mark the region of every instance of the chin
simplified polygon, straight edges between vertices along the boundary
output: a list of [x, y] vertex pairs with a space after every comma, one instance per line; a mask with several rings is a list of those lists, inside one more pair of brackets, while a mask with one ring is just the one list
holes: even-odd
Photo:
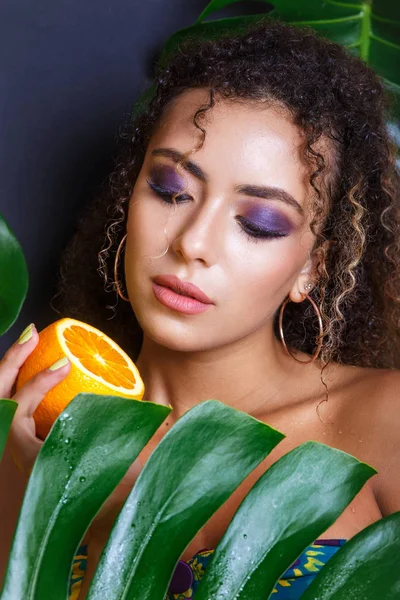
[[138, 319], [144, 335], [155, 344], [175, 352], [201, 352], [214, 349], [215, 345], [211, 337], [201, 325], [178, 322], [172, 318], [164, 316], [159, 316], [152, 318], [148, 315], [142, 320]]
[[145, 289], [140, 291], [139, 286], [131, 286], [136, 290], [132, 295], [131, 304], [137, 320], [146, 338], [161, 347], [177, 352], [186, 352], [190, 353], [210, 351], [221, 345], [221, 341], [224, 336], [220, 326], [217, 331], [215, 319], [210, 317], [208, 311], [198, 315], [187, 315], [165, 308], [154, 299], [152, 291]]

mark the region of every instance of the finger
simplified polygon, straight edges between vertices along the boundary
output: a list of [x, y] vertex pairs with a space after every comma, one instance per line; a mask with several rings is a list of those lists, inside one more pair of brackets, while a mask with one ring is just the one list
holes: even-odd
[[13, 399], [19, 404], [16, 413], [15, 418], [17, 422], [23, 418], [31, 418], [36, 409], [48, 391], [49, 391], [64, 379], [70, 371], [71, 365], [67, 357], [64, 357], [52, 366], [36, 375], [22, 386], [20, 390], [14, 395]]
[[10, 398], [12, 394], [12, 389], [18, 376], [19, 370], [28, 357], [37, 345], [39, 340], [38, 333], [33, 323], [23, 331], [20, 337], [8, 350], [0, 362], [0, 397], [6, 398]]

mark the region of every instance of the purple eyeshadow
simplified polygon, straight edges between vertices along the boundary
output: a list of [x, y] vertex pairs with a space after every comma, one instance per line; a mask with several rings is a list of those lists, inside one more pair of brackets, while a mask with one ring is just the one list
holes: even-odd
[[255, 206], [243, 212], [243, 217], [250, 223], [261, 229], [268, 231], [275, 231], [283, 235], [286, 234], [286, 235], [290, 234], [293, 229], [292, 223], [281, 213], [268, 207], [263, 207]]
[[186, 183], [184, 179], [178, 175], [174, 168], [167, 165], [158, 165], [152, 169], [150, 174], [153, 182], [160, 187], [173, 193], [179, 192], [185, 189]]

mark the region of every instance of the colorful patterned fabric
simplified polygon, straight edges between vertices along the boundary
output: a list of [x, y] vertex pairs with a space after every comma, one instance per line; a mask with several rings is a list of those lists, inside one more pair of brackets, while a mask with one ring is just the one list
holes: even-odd
[[71, 573], [70, 583], [69, 590], [69, 600], [77, 600], [79, 596], [80, 590], [87, 566], [87, 544], [80, 546], [77, 553], [74, 557]]
[[[318, 540], [313, 544], [309, 546], [279, 580], [269, 598], [273, 600], [298, 600], [317, 574], [326, 563], [338, 550], [345, 543], [344, 539]], [[215, 550], [209, 549], [203, 549], [187, 561], [179, 561], [167, 595], [165, 600], [189, 600], [193, 598], [207, 566]], [[77, 600], [86, 569], [87, 545], [82, 545], [74, 559], [70, 584], [70, 591], [69, 600]], [[191, 582], [186, 589], [178, 591], [180, 585], [186, 588], [185, 581]]]

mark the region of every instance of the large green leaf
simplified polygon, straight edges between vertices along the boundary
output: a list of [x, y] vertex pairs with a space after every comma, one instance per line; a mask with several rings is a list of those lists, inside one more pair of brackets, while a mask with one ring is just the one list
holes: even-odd
[[[212, 0], [203, 11], [194, 25], [176, 32], [166, 41], [159, 63], [164, 66], [168, 61], [171, 52], [175, 51], [180, 42], [189, 36], [195, 38], [216, 38], [227, 32], [238, 33], [246, 26], [256, 22], [261, 18], [278, 18], [291, 24], [309, 26], [330, 39], [348, 48], [350, 52], [359, 56], [371, 66], [384, 79], [387, 89], [391, 91], [394, 100], [393, 107], [394, 117], [400, 119], [400, 70], [398, 66], [400, 62], [400, 3], [393, 0], [370, 0], [366, 2], [361, 0], [284, 0], [259, 0], [275, 7], [268, 15], [264, 13], [260, 14], [218, 19], [205, 21], [204, 19], [219, 9], [234, 4], [240, 0]], [[395, 138], [400, 134], [399, 124], [393, 119], [391, 130]]]
[[217, 401], [211, 400], [201, 403], [184, 414], [158, 445], [148, 460], [116, 521], [101, 558], [88, 595], [88, 600], [112, 599], [141, 600], [163, 600], [176, 564], [183, 551], [196, 534], [217, 509], [224, 503], [243, 480], [268, 454], [271, 450], [284, 436], [267, 425], [240, 411], [231, 408]]
[[267, 598], [272, 591], [277, 580], [309, 545], [331, 526], [369, 478], [376, 473], [374, 469], [343, 452], [315, 442], [307, 442], [288, 453], [273, 465], [257, 482], [242, 502], [208, 566], [205, 576], [196, 592], [196, 600], [214, 600]]
[[0, 461], [2, 456], [7, 439], [10, 427], [15, 413], [18, 405], [15, 401], [8, 399], [0, 399]]
[[373, 524], [362, 531], [345, 544], [327, 563], [303, 595], [301, 600], [379, 600], [398, 600], [400, 596], [400, 581], [398, 569], [398, 563], [400, 555], [400, 511]]
[[26, 296], [28, 288], [28, 274], [27, 267], [21, 247], [19, 243], [5, 221], [0, 213], [0, 335], [4, 334], [13, 324], [16, 320], [18, 316]]
[[[340, 3], [335, 1], [327, 0], [258, 0], [262, 3], [268, 4], [274, 7], [270, 14], [278, 16], [285, 21], [296, 22], [308, 22], [325, 21], [328, 28], [332, 24], [336, 24], [340, 27], [349, 23], [355, 20], [355, 16], [363, 13], [363, 2]], [[202, 22], [207, 17], [218, 10], [225, 7], [236, 3], [243, 0], [212, 0], [205, 8], [196, 22]]]
[[73, 556], [86, 530], [101, 506], [122, 478], [129, 467], [171, 410], [161, 405], [118, 397], [89, 394], [79, 394], [68, 406], [55, 422], [38, 455], [27, 486], [8, 562], [1, 600], [65, 600], [67, 596], [70, 570]]

